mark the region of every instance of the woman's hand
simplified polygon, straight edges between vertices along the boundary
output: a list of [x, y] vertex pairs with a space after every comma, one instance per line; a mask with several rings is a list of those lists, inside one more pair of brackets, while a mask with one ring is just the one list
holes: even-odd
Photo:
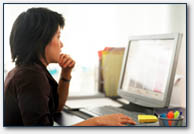
[[62, 75], [67, 75], [68, 76], [69, 75], [70, 76], [72, 70], [75, 65], [75, 62], [69, 55], [65, 54], [60, 54], [59, 59], [59, 61], [58, 62], [62, 69]]
[[92, 118], [89, 118], [89, 119], [74, 125], [72, 126], [126, 126], [126, 124], [134, 124], [135, 126], [136, 122], [135, 122], [129, 117], [123, 114], [119, 114], [121, 113], [117, 114], [113, 114], [101, 116]]
[[98, 126], [126, 126], [126, 124], [131, 124], [135, 125], [137, 123], [135, 122], [129, 117], [123, 114], [109, 114], [111, 115], [106, 115], [98, 117], [92, 118], [96, 120]]

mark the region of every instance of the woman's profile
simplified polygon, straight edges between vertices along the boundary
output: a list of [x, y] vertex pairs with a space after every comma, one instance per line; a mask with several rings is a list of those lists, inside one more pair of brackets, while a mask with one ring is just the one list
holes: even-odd
[[[46, 8], [31, 8], [26, 11], [20, 14], [15, 21], [12, 28], [10, 36], [10, 42], [11, 54], [13, 62], [15, 62], [15, 67], [10, 71], [6, 77], [5, 81], [4, 92], [4, 126], [52, 126], [54, 121], [54, 117], [56, 113], [61, 111], [67, 99], [69, 90], [69, 86], [71, 78], [71, 72], [75, 65], [75, 61], [67, 54], [61, 53], [61, 49], [64, 45], [60, 40], [60, 32], [66, 24], [62, 15], [56, 12], [50, 10]], [[118, 114], [114, 114], [91, 118], [79, 123], [73, 125], [76, 126], [122, 126], [126, 124], [126, 123], [135, 124], [135, 123], [131, 118], [119, 113]], [[55, 81], [46, 68], [50, 63], [56, 63], [61, 67], [61, 71], [60, 78], [58, 82]]]

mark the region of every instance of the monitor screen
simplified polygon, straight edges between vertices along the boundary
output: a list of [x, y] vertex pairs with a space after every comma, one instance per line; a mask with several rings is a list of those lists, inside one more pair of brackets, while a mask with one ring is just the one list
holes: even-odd
[[169, 105], [174, 79], [178, 57], [179, 50], [180, 46], [180, 34], [166, 34], [164, 35], [159, 35], [141, 36], [131, 37], [127, 48], [125, 52], [124, 58], [121, 75], [121, 80], [119, 86], [119, 95], [132, 102], [139, 105], [150, 107], [164, 107]]

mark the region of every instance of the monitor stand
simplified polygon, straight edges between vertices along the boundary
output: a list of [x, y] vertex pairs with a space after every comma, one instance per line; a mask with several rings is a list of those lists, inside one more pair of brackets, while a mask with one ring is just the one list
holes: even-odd
[[126, 109], [124, 110], [130, 111], [139, 112], [147, 114], [154, 114], [154, 108], [145, 107], [132, 103], [128, 103], [130, 104], [125, 104], [120, 108]]

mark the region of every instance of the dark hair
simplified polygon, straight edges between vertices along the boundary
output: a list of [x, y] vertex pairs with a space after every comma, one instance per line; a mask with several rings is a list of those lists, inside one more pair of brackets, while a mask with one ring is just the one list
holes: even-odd
[[46, 61], [45, 54], [45, 49], [46, 45], [50, 42], [52, 38], [57, 31], [59, 25], [62, 29], [64, 26], [64, 19], [62, 15], [50, 10], [46, 8], [31, 8], [27, 10], [27, 11], [20, 14], [15, 21], [13, 25], [10, 37], [10, 45], [12, 58], [13, 62], [15, 62], [16, 65], [31, 64], [38, 62], [39, 61], [41, 55]]

